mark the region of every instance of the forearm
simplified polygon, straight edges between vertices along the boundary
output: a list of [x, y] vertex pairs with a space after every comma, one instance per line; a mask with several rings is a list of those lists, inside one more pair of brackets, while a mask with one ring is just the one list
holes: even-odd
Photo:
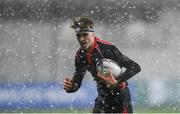
[[115, 87], [120, 89], [123, 90], [127, 87], [127, 80], [128, 80], [132, 77], [139, 72], [140, 72], [141, 68], [140, 67], [137, 63], [133, 62], [134, 63], [130, 65], [132, 66], [129, 66], [127, 70], [116, 79], [117, 81], [117, 82], [115, 86]]
[[115, 46], [113, 46], [113, 50], [114, 54], [113, 55], [113, 59], [120, 65], [118, 66], [125, 67], [126, 69], [126, 70], [120, 77], [119, 75], [118, 81], [124, 82], [125, 81], [126, 81], [139, 72], [140, 72], [141, 68], [140, 67], [137, 63], [121, 53]]
[[136, 74], [141, 71], [141, 70], [140, 66], [136, 63], [134, 62], [133, 62], [129, 63], [129, 64], [126, 71], [120, 76], [119, 75], [118, 82], [124, 82], [128, 80]]

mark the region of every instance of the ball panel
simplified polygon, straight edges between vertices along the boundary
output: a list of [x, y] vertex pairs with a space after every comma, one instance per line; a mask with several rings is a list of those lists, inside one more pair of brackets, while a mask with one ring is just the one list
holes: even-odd
[[99, 60], [97, 64], [96, 63], [96, 67], [97, 71], [101, 73], [106, 76], [109, 74], [109, 69], [111, 69], [112, 73], [112, 74], [114, 77], [118, 77], [119, 75], [119, 73], [120, 75], [122, 71], [118, 64], [114, 61], [110, 59], [105, 59], [107, 58]]

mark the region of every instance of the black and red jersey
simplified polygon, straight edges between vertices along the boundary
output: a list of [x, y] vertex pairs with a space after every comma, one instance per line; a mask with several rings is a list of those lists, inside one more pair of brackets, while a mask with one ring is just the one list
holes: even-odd
[[[87, 70], [88, 71], [92, 74], [92, 75], [97, 84], [97, 88], [98, 92], [99, 95], [104, 94], [108, 95], [108, 94], [112, 93], [112, 91], [116, 89], [121, 89], [118, 87], [120, 87], [122, 83], [120, 82], [125, 82], [133, 76], [140, 71], [140, 67], [137, 63], [130, 59], [126, 56], [121, 53], [117, 48], [117, 47], [109, 42], [102, 40], [96, 37], [95, 36], [95, 41], [92, 47], [89, 51], [87, 51], [81, 48], [77, 51], [75, 58], [75, 72], [73, 77], [73, 81], [75, 85], [75, 87], [70, 91], [68, 92], [73, 92], [77, 90], [78, 90], [81, 85], [82, 80]], [[107, 85], [98, 78], [97, 77], [96, 64], [98, 61], [99, 60], [103, 58], [106, 58], [111, 59], [117, 62], [120, 67], [125, 67], [126, 69], [126, 71], [117, 79], [119, 83], [116, 88], [108, 88]]]

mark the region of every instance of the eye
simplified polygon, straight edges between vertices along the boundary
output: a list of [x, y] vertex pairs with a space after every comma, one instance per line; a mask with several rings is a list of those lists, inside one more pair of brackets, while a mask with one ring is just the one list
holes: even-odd
[[82, 33], [82, 36], [87, 36], [89, 34], [87, 33]]
[[78, 37], [82, 37], [80, 36], [84, 37], [88, 35], [88, 33], [80, 33], [75, 35]]

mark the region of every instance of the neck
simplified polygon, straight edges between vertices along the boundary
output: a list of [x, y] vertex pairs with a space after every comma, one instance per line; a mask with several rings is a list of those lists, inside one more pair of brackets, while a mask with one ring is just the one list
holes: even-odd
[[91, 45], [87, 50], [88, 52], [92, 50], [95, 44], [95, 38], [94, 36], [91, 44]]

